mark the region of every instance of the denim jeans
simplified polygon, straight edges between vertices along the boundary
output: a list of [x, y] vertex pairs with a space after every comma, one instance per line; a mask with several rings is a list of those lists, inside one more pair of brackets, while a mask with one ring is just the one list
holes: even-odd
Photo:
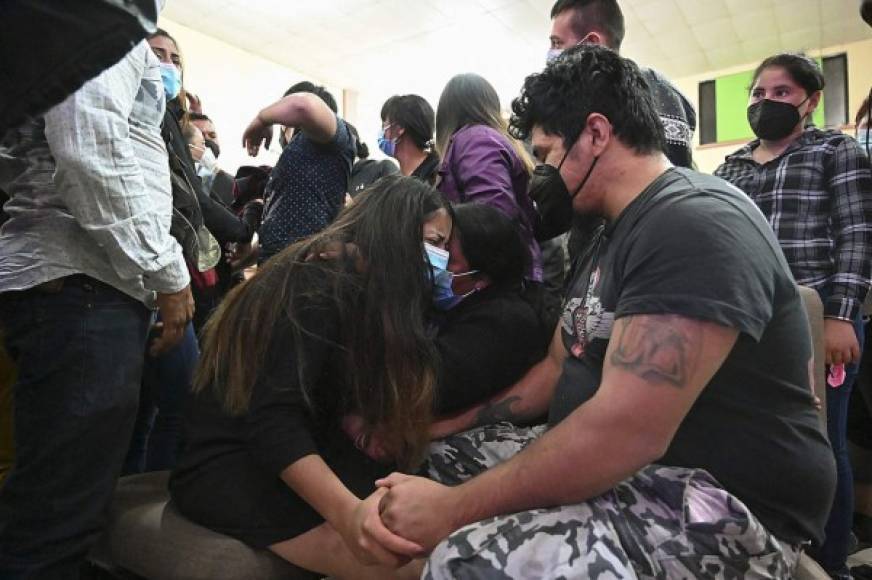
[[195, 369], [199, 359], [199, 347], [192, 323], [188, 323], [182, 341], [171, 350], [154, 358], [146, 354], [139, 408], [129, 451], [125, 460], [123, 474], [129, 474], [170, 469], [174, 467], [182, 442], [182, 420]]
[[[842, 385], [836, 388], [826, 386], [827, 424], [828, 436], [835, 456], [837, 471], [837, 483], [834, 501], [825, 529], [826, 538], [823, 545], [812, 554], [825, 570], [835, 578], [847, 578], [847, 566], [848, 546], [853, 520], [853, 476], [847, 444], [847, 432], [848, 410], [851, 393], [859, 368], [859, 360], [845, 367], [845, 379]], [[858, 316], [854, 323], [860, 351], [862, 354], [865, 338], [862, 316]]]
[[16, 459], [5, 485], [0, 490], [0, 579], [78, 579], [78, 568], [105, 523], [105, 514], [125, 455], [136, 412], [149, 312], [141, 303], [111, 287], [81, 274], [63, 279], [63, 287], [0, 294], [0, 322], [4, 326], [6, 347], [18, 367], [18, 377], [13, 387]]

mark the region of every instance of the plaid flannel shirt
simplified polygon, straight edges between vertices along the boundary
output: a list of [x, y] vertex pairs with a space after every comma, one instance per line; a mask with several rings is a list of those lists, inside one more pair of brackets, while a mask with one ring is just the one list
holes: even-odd
[[752, 153], [759, 143], [756, 139], [727, 158], [714, 173], [746, 192], [763, 212], [777, 236], [797, 283], [817, 289], [825, 299], [825, 317], [854, 321], [869, 289], [872, 272], [872, 176], [869, 159], [853, 138], [840, 132], [809, 127], [782, 155], [762, 165], [753, 160]]

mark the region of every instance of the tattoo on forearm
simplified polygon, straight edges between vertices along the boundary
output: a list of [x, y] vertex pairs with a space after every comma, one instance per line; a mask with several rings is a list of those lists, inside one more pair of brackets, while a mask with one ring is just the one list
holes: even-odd
[[682, 389], [697, 368], [703, 333], [697, 322], [678, 316], [631, 316], [618, 322], [618, 330], [617, 345], [611, 357], [611, 364], [629, 371], [651, 383], [659, 384], [664, 383]]
[[512, 410], [512, 405], [516, 402], [522, 399], [518, 396], [513, 396], [491, 403], [486, 403], [484, 407], [480, 410], [475, 420], [476, 426], [494, 424], [502, 421], [506, 421], [516, 423], [524, 419], [523, 415]]

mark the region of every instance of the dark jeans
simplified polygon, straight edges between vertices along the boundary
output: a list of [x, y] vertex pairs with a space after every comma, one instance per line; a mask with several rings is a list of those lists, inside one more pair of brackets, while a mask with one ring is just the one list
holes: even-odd
[[18, 378], [13, 387], [16, 461], [0, 494], [0, 579], [77, 579], [79, 566], [105, 522], [105, 513], [119, 474], [136, 413], [149, 311], [139, 302], [109, 286], [82, 275], [65, 278], [61, 287], [0, 294], [0, 320], [5, 332], [6, 347], [18, 367]]
[[[845, 381], [840, 387], [834, 388], [827, 385], [826, 392], [827, 416], [827, 431], [836, 461], [837, 473], [837, 486], [833, 505], [825, 528], [826, 540], [815, 555], [818, 562], [834, 577], [839, 578], [839, 574], [847, 574], [848, 543], [853, 521], [853, 476], [847, 444], [847, 428], [849, 403], [854, 382], [859, 369], [859, 360], [849, 365], [845, 366]], [[863, 327], [862, 317], [858, 316], [854, 324], [861, 354], [863, 350], [865, 334]]]
[[182, 342], [171, 350], [157, 357], [146, 355], [139, 408], [130, 447], [125, 462], [123, 473], [128, 474], [173, 469], [182, 443], [182, 419], [193, 376], [199, 357], [199, 349], [192, 323], [188, 323]]

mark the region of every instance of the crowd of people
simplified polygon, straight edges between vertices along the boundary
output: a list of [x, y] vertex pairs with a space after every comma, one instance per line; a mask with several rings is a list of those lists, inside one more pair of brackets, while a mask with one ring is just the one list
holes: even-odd
[[[872, 480], [855, 479], [848, 447], [849, 419], [857, 408], [861, 447], [872, 422], [853, 384], [863, 380], [864, 305], [872, 278], [872, 181], [868, 98], [856, 117], [856, 137], [811, 123], [826, 84], [817, 61], [799, 53], [775, 54], [754, 71], [747, 112], [754, 138], [708, 176], [694, 169], [692, 144], [697, 115], [689, 101], [661, 74], [620, 56], [625, 22], [617, 0], [556, 0], [551, 13], [550, 51], [543, 70], [528, 75], [506, 120], [495, 88], [477, 73], [451, 77], [434, 108], [418, 94], [393, 95], [382, 107], [377, 147], [389, 160], [370, 160], [368, 147], [325, 88], [306, 80], [255, 114], [241, 141], [252, 156], [277, 137], [283, 151], [275, 166], [221, 170], [219, 133], [200, 98], [185, 90], [182, 47], [161, 29], [55, 107], [0, 136], [0, 185], [5, 197], [0, 243], [0, 575], [2, 579], [75, 578], [100, 532], [119, 476], [170, 469], [169, 494], [182, 517], [322, 576], [341, 578], [790, 578], [805, 552], [837, 580], [848, 579], [853, 521], [872, 521]], [[814, 289], [821, 297], [828, 382], [824, 431], [813, 386], [813, 347], [798, 284]]]

